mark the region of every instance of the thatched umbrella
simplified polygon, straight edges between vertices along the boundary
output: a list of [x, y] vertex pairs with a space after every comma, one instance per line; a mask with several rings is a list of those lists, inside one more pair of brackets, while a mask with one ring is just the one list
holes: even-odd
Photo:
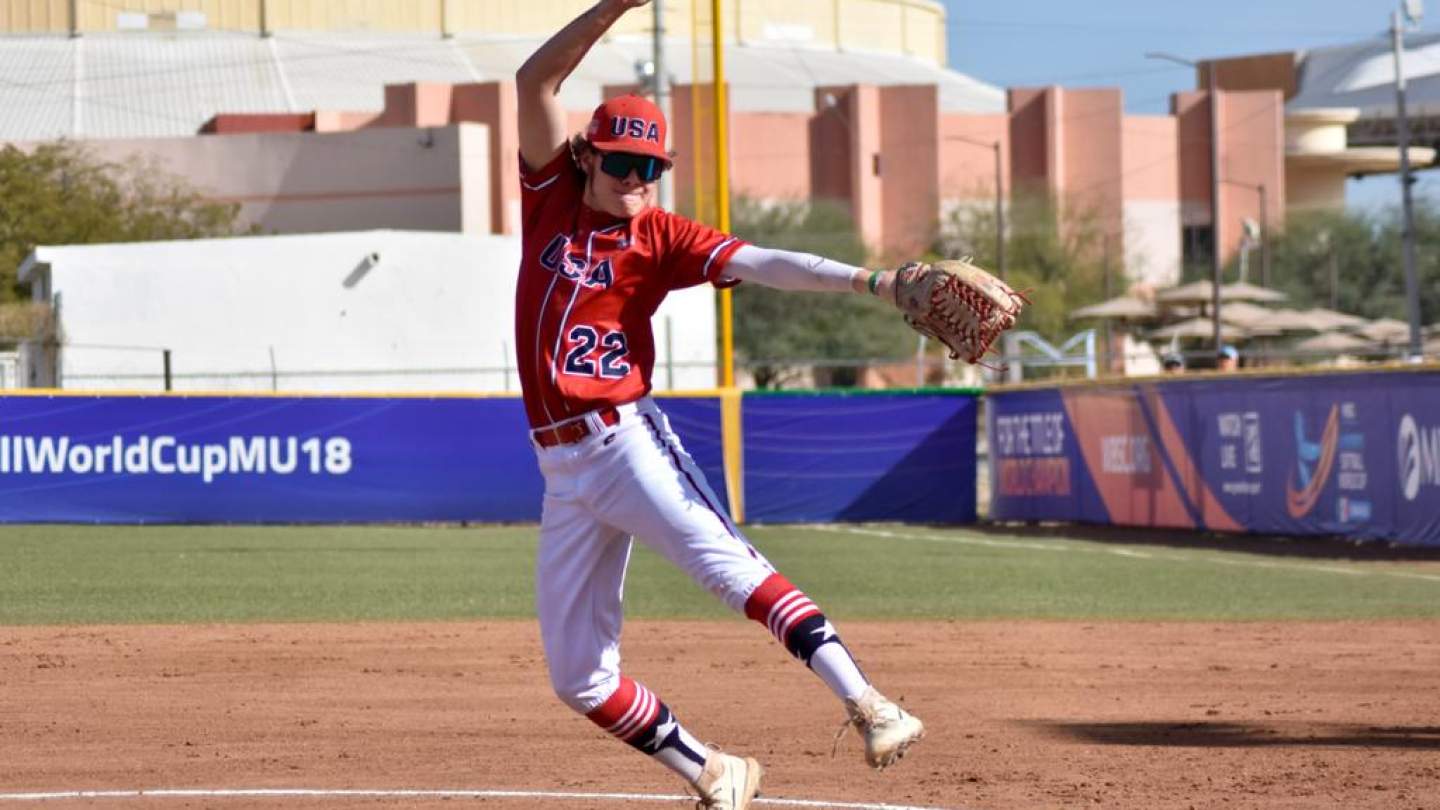
[[1266, 303], [1272, 303], [1286, 300], [1289, 296], [1280, 291], [1243, 282], [1228, 285], [1221, 285], [1222, 300], [1251, 301]]
[[[1156, 295], [1157, 301], [1164, 303], [1178, 303], [1209, 304], [1213, 299], [1213, 283], [1208, 280], [1202, 280], [1181, 286], [1159, 291]], [[1278, 291], [1241, 282], [1221, 286], [1220, 291], [1222, 301], [1246, 301], [1273, 302], [1285, 300], [1288, 296]]]
[[[1153, 340], [1164, 339], [1206, 338], [1214, 335], [1214, 321], [1207, 317], [1196, 317], [1160, 328], [1150, 333], [1149, 338]], [[1221, 331], [1222, 339], [1243, 339], [1249, 336], [1249, 329], [1230, 323], [1224, 323], [1222, 318]]]
[[1154, 303], [1126, 295], [1122, 295], [1104, 302], [1079, 308], [1069, 313], [1071, 319], [1095, 318], [1104, 319], [1150, 319], [1157, 316], [1157, 309]]
[[1272, 325], [1285, 331], [1309, 331], [1316, 332], [1324, 330], [1316, 327], [1313, 319], [1302, 311], [1286, 308], [1272, 309], [1269, 321]]
[[1368, 322], [1361, 317], [1328, 309], [1316, 307], [1300, 313], [1310, 320], [1317, 331], [1324, 331], [1336, 329], [1353, 329], [1363, 326]]
[[1318, 331], [1308, 317], [1294, 310], [1286, 309], [1273, 309], [1238, 300], [1223, 307], [1221, 314], [1222, 321], [1239, 325], [1255, 333], [1277, 334], [1283, 332], [1306, 331]]
[[1296, 351], [1316, 353], [1330, 353], [1361, 352], [1373, 349], [1373, 345], [1361, 338], [1341, 332], [1326, 332], [1298, 342], [1293, 347]]
[[1407, 323], [1391, 318], [1382, 318], [1371, 322], [1355, 330], [1356, 333], [1371, 341], [1381, 343], [1395, 343], [1407, 341], [1409, 337], [1409, 327]]

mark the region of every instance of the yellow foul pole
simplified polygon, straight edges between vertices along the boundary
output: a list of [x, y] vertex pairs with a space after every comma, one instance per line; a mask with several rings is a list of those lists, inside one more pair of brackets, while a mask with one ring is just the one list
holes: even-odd
[[[732, 517], [737, 523], [744, 521], [744, 487], [741, 430], [741, 396], [735, 386], [734, 365], [733, 299], [731, 289], [723, 289], [721, 293], [722, 364], [721, 368], [722, 406], [722, 442], [726, 483]], [[726, 79], [724, 63], [724, 18], [722, 12], [723, 0], [712, 0], [712, 31], [715, 198], [716, 204], [716, 227], [727, 234], [731, 228], [729, 207]]]
[[[723, 0], [712, 0], [712, 56], [713, 60], [715, 187], [717, 214], [716, 227], [723, 232], [730, 232], [728, 177], [727, 121], [728, 113], [724, 59], [724, 24], [722, 14]], [[721, 386], [727, 388], [734, 387], [733, 326], [733, 306], [731, 290], [721, 290], [722, 368]]]

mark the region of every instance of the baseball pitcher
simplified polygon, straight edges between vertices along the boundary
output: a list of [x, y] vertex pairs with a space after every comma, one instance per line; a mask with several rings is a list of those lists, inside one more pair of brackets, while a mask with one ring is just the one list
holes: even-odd
[[878, 770], [894, 763], [925, 733], [922, 722], [873, 689], [821, 609], [780, 574], [720, 509], [718, 500], [649, 393], [656, 352], [650, 319], [668, 292], [705, 283], [721, 286], [747, 281], [781, 289], [869, 293], [895, 302], [913, 326], [946, 342], [956, 354], [974, 362], [1019, 310], [1004, 285], [970, 265], [909, 265], [896, 272], [875, 272], [804, 254], [764, 249], [656, 207], [656, 181], [672, 166], [662, 111], [637, 95], [612, 98], [599, 105], [583, 134], [570, 137], [556, 91], [593, 45], [625, 12], [650, 0], [601, 0], [546, 41], [517, 72], [523, 243], [515, 312], [517, 361], [534, 449], [546, 483], [536, 573], [537, 610], [552, 686], [561, 700], [611, 734], [678, 774], [699, 793], [701, 807], [725, 810], [747, 809], [758, 792], [763, 770], [757, 760], [708, 750], [654, 692], [621, 673], [622, 590], [633, 537], [651, 547], [740, 614], [759, 622], [830, 688], [864, 741], [866, 761]]

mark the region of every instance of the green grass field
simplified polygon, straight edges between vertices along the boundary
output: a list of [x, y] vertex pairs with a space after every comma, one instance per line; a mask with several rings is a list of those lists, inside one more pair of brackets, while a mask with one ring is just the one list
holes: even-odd
[[[0, 624], [182, 623], [191, 622], [444, 620], [532, 617], [535, 527], [156, 527], [14, 526], [0, 528]], [[851, 619], [987, 619], [992, 618], [1224, 620], [1440, 618], [1440, 562], [1293, 557], [1204, 546], [1182, 548], [1144, 543], [1093, 542], [1060, 535], [1024, 537], [962, 529], [900, 526], [830, 527], [752, 527], [748, 533], [758, 547], [833, 616]], [[712, 618], [727, 614], [721, 606], [657, 556], [641, 547], [634, 556], [627, 586], [627, 615], [636, 618]]]

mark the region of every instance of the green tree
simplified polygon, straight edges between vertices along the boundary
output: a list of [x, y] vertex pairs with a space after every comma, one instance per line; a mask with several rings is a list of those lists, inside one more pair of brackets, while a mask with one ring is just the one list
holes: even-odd
[[19, 264], [39, 245], [53, 245], [197, 238], [236, 234], [239, 205], [208, 202], [184, 181], [147, 162], [116, 163], [101, 160], [76, 143], [57, 140], [26, 151], [9, 144], [0, 149], [0, 305], [27, 296], [15, 277]]
[[[1325, 307], [1373, 318], [1408, 319], [1401, 239], [1402, 223], [1398, 207], [1377, 212], [1344, 210], [1303, 212], [1290, 215], [1283, 230], [1271, 240], [1272, 263], [1271, 284], [1289, 296], [1286, 305], [1298, 309]], [[1417, 272], [1419, 277], [1422, 325], [1440, 317], [1440, 213], [1433, 202], [1417, 201], [1415, 212]]]
[[[1078, 202], [1068, 203], [1063, 210], [1045, 193], [1019, 190], [1012, 196], [1007, 213], [1005, 245], [1008, 283], [1015, 289], [1025, 291], [1031, 302], [1016, 328], [1034, 331], [1050, 342], [1062, 341], [1076, 332], [1078, 326], [1067, 319], [1069, 311], [1100, 300], [1103, 295], [1105, 266], [1109, 260], [1113, 280], [1120, 278], [1119, 256], [1107, 257], [1106, 234], [1097, 212]], [[994, 272], [998, 266], [995, 238], [995, 215], [992, 207], [957, 207], [942, 223], [936, 250], [944, 259], [972, 256], [975, 263]]]
[[[891, 305], [869, 296], [787, 292], [743, 283], [734, 290], [736, 355], [749, 366], [759, 387], [776, 388], [799, 381], [808, 361], [902, 356], [915, 345], [915, 334], [905, 325]], [[734, 204], [731, 231], [745, 240], [763, 247], [806, 252], [854, 265], [865, 264], [865, 248], [847, 211], [840, 204], [825, 202], [762, 203], [740, 197]], [[856, 368], [837, 369], [836, 382], [855, 382]]]

